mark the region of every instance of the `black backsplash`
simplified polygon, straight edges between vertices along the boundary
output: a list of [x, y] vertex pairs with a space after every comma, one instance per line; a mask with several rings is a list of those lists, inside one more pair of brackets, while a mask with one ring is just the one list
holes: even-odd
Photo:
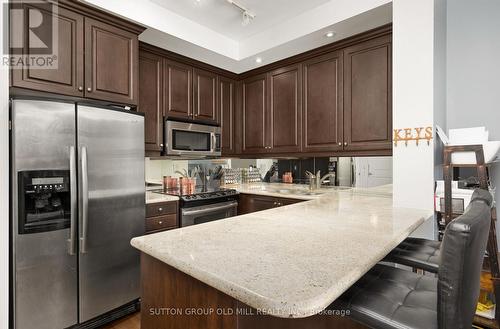
[[307, 181], [307, 178], [304, 171], [309, 171], [315, 174], [319, 170], [321, 171], [321, 175], [328, 173], [328, 168], [329, 160], [328, 156], [323, 158], [314, 158], [300, 159], [282, 160], [278, 160], [278, 177], [282, 177], [283, 173], [286, 172], [291, 171], [295, 183], [303, 183]]

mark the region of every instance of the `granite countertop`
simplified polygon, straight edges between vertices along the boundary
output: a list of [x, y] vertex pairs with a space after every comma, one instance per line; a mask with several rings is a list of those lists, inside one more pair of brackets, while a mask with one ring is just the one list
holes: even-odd
[[[322, 311], [428, 218], [432, 216], [432, 210], [412, 209], [393, 207], [390, 188], [380, 189], [364, 189], [332, 190], [320, 196], [313, 196], [309, 201], [197, 225], [135, 238], [130, 242], [134, 247], [252, 307], [279, 317], [306, 317]], [[240, 192], [259, 190], [240, 185]], [[260, 184], [261, 190], [265, 190], [265, 185]]]
[[162, 182], [160, 181], [147, 181], [146, 190], [146, 204], [150, 204], [155, 203], [173, 201], [178, 201], [179, 197], [178, 196], [168, 195], [157, 193], [151, 192], [154, 190], [161, 190], [162, 188]]
[[239, 184], [227, 185], [224, 187], [233, 188], [244, 194], [251, 194], [294, 199], [309, 200], [317, 199], [328, 193], [335, 192], [340, 192], [355, 193], [359, 195], [363, 194], [373, 196], [392, 197], [392, 184], [383, 185], [371, 188], [359, 188], [340, 186], [327, 186], [311, 191], [307, 185], [301, 184], [271, 183], [258, 182], [258, 183]]
[[178, 201], [180, 197], [175, 196], [162, 194], [156, 193], [150, 191], [146, 191], [146, 204], [158, 203], [159, 202]]

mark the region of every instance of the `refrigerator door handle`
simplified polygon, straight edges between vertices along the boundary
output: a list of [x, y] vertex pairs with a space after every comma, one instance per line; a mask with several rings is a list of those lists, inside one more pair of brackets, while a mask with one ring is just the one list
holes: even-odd
[[80, 252], [83, 254], [87, 252], [87, 242], [88, 220], [88, 168], [87, 149], [84, 145], [81, 149], [81, 164], [82, 186], [82, 208], [81, 215], [82, 231], [80, 239]]
[[67, 241], [68, 247], [67, 245], [68, 255], [75, 255], [75, 245], [77, 210], [77, 193], [76, 162], [75, 147], [70, 145], [69, 151], [70, 173], [70, 227], [70, 236]]

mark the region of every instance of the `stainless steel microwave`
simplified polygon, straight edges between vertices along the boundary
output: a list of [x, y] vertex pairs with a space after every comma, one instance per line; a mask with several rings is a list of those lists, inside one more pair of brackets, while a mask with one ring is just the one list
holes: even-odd
[[165, 151], [166, 155], [193, 156], [221, 156], [221, 128], [216, 126], [211, 126], [207, 125], [165, 120]]

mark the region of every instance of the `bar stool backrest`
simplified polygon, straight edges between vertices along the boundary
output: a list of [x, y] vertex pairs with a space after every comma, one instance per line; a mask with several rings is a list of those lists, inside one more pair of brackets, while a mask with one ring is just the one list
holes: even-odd
[[450, 222], [446, 228], [440, 250], [440, 264], [438, 274], [438, 321], [440, 329], [453, 329], [470, 328], [473, 320], [479, 295], [480, 276], [490, 228], [492, 196], [487, 190], [476, 189], [473, 194], [471, 202], [464, 214]]

